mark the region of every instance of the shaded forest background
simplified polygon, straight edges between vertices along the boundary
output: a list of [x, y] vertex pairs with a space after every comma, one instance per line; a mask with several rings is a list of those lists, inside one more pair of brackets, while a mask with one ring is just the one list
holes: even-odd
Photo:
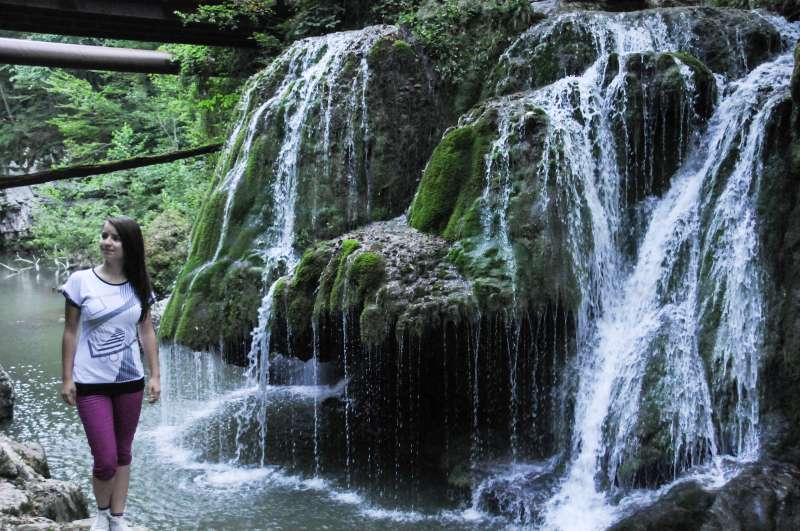
[[[425, 46], [444, 88], [452, 92], [454, 114], [466, 109], [479, 98], [484, 67], [507, 45], [508, 35], [529, 25], [534, 16], [527, 0], [462, 1], [388, 0], [373, 2], [362, 0], [226, 0], [199, 8], [196, 12], [179, 14], [188, 21], [202, 21], [233, 29], [243, 24], [260, 29], [251, 35], [258, 47], [245, 49], [0, 32], [1, 37], [170, 51], [182, 65], [180, 75], [85, 71], [0, 64], [0, 173], [20, 174], [69, 165], [122, 159], [139, 155], [160, 153], [224, 140], [245, 80], [299, 39], [374, 24], [401, 24]], [[104, 218], [122, 213], [138, 219], [144, 227], [154, 284], [160, 296], [166, 294], [186, 255], [191, 227], [215, 170], [216, 154], [165, 164], [33, 187], [37, 198], [30, 237], [14, 245], [37, 255], [86, 266], [99, 259], [94, 241]]]

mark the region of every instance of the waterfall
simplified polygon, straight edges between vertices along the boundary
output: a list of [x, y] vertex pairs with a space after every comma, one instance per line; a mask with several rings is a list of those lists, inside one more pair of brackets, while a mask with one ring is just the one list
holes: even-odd
[[[757, 379], [764, 324], [764, 304], [755, 207], [766, 126], [787, 90], [793, 64], [789, 53], [749, 71], [747, 41], [743, 38], [730, 39], [730, 59], [713, 58], [719, 71], [706, 75], [688, 53], [703, 57], [702, 43], [685, 12], [611, 15], [599, 13], [564, 14], [529, 30], [500, 58], [510, 72], [527, 72], [523, 61], [544, 49], [564, 31], [585, 36], [594, 48], [594, 58], [580, 74], [565, 76], [546, 85], [489, 101], [486, 107], [497, 111], [497, 136], [486, 155], [481, 220], [484, 241], [498, 246], [517, 301], [518, 266], [508, 216], [516, 191], [510, 175], [524, 173], [513, 152], [532, 112], [547, 116], [541, 161], [534, 175], [540, 188], [537, 199], [562, 227], [581, 297], [576, 314], [575, 402], [571, 439], [563, 452], [565, 472], [546, 502], [532, 495], [513, 510], [517, 523], [564, 530], [603, 529], [617, 517], [608, 495], [624, 495], [628, 488], [666, 483], [693, 466], [710, 463], [723, 454], [744, 461], [758, 456], [759, 409]], [[645, 81], [633, 87], [626, 76], [631, 70], [643, 75], [657, 63], [669, 62], [672, 82], [680, 83], [679, 98], [671, 100]], [[516, 462], [516, 351], [508, 345], [511, 457]], [[481, 483], [473, 493], [473, 509], [481, 505], [481, 492], [497, 482], [535, 482], [521, 465]], [[776, 18], [765, 19], [781, 33], [785, 50], [797, 40], [797, 29]], [[472, 376], [475, 434], [478, 438], [478, 371], [476, 354]], [[640, 144], [625, 119], [641, 105]], [[673, 131], [668, 129], [666, 104], [674, 111]], [[535, 475], [552, 474], [553, 466], [536, 467]], [[473, 470], [479, 454], [477, 437], [473, 445]], [[526, 35], [533, 36], [531, 48], [524, 48]]]
[[[642, 393], [657, 393], [660, 419], [669, 424], [668, 452], [672, 453], [673, 477], [689, 466], [704, 462], [723, 450], [744, 459], [758, 456], [758, 402], [756, 389], [759, 351], [763, 332], [763, 297], [755, 216], [755, 204], [766, 124], [777, 104], [783, 99], [791, 75], [792, 59], [788, 53], [762, 65], [742, 79], [720, 88], [721, 98], [708, 127], [673, 180], [670, 189], [655, 206], [631, 272], [623, 277], [624, 269], [614, 272], [623, 289], [599, 290], [604, 305], [591, 337], [579, 353], [579, 380], [571, 461], [558, 491], [545, 507], [544, 526], [556, 529], [602, 529], [614, 520], [614, 510], [608, 505], [602, 486], [615, 484], [621, 466], [634, 457], [638, 445], [634, 430], [638, 420], [654, 412], [642, 410]], [[710, 306], [718, 307], [721, 315], [710, 355], [697, 347], [698, 324]], [[654, 389], [642, 389], [650, 363], [659, 363], [662, 371]], [[712, 421], [716, 403], [726, 400], [734, 402], [731, 417]], [[723, 163], [736, 160], [730, 174]], [[736, 392], [724, 396], [727, 386], [735, 386]], [[705, 379], [707, 369], [712, 372], [712, 382]]]
[[[269, 383], [270, 329], [274, 293], [278, 277], [291, 274], [298, 262], [295, 246], [295, 208], [298, 198], [298, 171], [300, 152], [308, 127], [315, 127], [315, 116], [323, 115], [325, 125], [324, 144], [326, 158], [331, 150], [330, 127], [333, 106], [337, 103], [332, 97], [333, 89], [342, 73], [342, 64], [346, 58], [355, 55], [362, 58], [351, 88], [346, 110], [350, 119], [365, 127], [367, 114], [365, 94], [369, 76], [367, 63], [364, 57], [375, 41], [392, 30], [388, 27], [381, 27], [371, 31], [338, 33], [296, 42], [276, 63], [288, 62], [288, 71], [276, 92], [253, 113], [244, 145], [252, 143], [253, 123], [268, 119], [271, 113], [281, 112], [284, 131], [278, 155], [272, 166], [273, 175], [271, 193], [274, 210], [272, 222], [260, 239], [260, 255], [264, 264], [263, 285], [268, 286], [259, 307], [257, 324], [253, 331], [248, 358], [249, 362], [248, 377], [261, 390], [255, 408], [247, 403], [242, 405], [237, 443], [239, 457], [244, 446], [252, 445], [254, 441], [245, 441], [246, 427], [253, 419], [259, 428], [259, 435], [255, 443], [259, 449], [261, 467], [267, 462], [266, 434], [267, 426], [267, 402], [265, 390]], [[238, 160], [226, 182], [230, 182], [225, 212], [226, 220], [235, 185]], [[348, 190], [354, 190], [354, 166], [348, 162]], [[352, 134], [348, 134], [349, 144], [348, 160], [354, 156]], [[315, 420], [315, 453], [317, 453], [318, 424]], [[246, 162], [247, 150], [243, 148], [240, 159]], [[215, 257], [219, 254], [223, 238], [221, 237]], [[315, 360], [319, 356], [315, 338]], [[317, 414], [317, 403], [315, 398], [315, 419]], [[326, 162], [325, 167], [330, 169], [330, 164]]]

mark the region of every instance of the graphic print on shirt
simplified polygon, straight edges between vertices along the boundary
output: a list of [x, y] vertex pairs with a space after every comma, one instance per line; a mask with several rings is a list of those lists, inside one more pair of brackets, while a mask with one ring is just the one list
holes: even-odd
[[141, 376], [134, 362], [133, 351], [131, 348], [126, 348], [124, 353], [123, 360], [121, 364], [115, 380], [117, 382], [124, 382], [140, 378]]
[[137, 340], [136, 335], [131, 330], [119, 327], [107, 322], [136, 305], [139, 302], [130, 286], [125, 286], [120, 289], [125, 300], [122, 305], [117, 308], [96, 317], [92, 317], [86, 321], [86, 331], [90, 357], [95, 358], [106, 357], [121, 353], [126, 350], [130, 350], [130, 346]]

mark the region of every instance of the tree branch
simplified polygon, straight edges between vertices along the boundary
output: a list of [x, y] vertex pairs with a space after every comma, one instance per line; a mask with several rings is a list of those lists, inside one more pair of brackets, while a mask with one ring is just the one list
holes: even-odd
[[212, 153], [220, 150], [223, 144], [217, 143], [190, 149], [176, 151], [158, 155], [141, 156], [117, 161], [72, 166], [17, 176], [0, 176], [0, 190], [15, 187], [37, 184], [59, 180], [110, 173], [116, 171], [155, 165], [191, 157]]

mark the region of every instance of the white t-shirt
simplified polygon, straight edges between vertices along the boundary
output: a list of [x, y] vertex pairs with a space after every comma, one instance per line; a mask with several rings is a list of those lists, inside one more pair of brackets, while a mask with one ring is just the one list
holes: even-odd
[[141, 311], [141, 306], [130, 282], [115, 284], [104, 281], [91, 269], [75, 271], [59, 289], [69, 302], [80, 308], [79, 337], [73, 365], [73, 381], [84, 384], [129, 382], [142, 379], [144, 375], [137, 332], [137, 326]]

